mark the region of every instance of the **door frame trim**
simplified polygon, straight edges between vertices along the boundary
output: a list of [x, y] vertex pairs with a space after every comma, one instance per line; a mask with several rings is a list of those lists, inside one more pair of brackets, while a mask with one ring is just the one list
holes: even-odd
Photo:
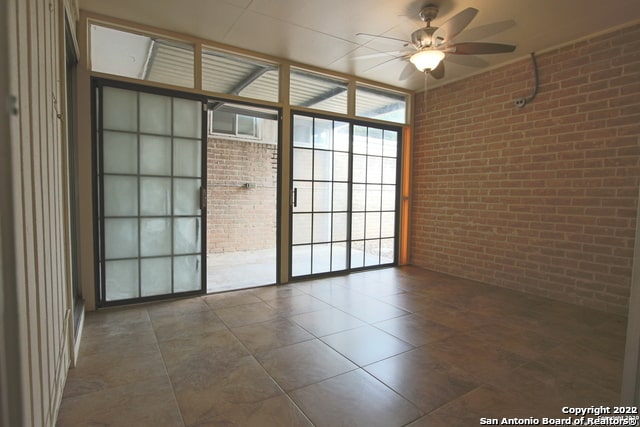
[[[233, 104], [259, 108], [265, 110], [271, 110], [277, 113], [277, 149], [276, 147], [277, 159], [276, 198], [276, 269], [275, 273], [276, 281], [272, 284], [257, 285], [257, 287], [275, 285], [281, 285], [280, 271], [282, 263], [282, 253], [281, 248], [283, 224], [281, 218], [282, 184], [283, 164], [282, 152], [283, 150], [283, 109], [279, 107], [270, 106], [255, 102], [241, 101], [226, 99], [223, 97], [217, 97], [207, 96], [207, 106], [213, 102], [220, 102], [224, 104]], [[206, 243], [206, 229], [205, 232], [205, 257], [207, 252]], [[206, 181], [208, 173], [208, 169], [204, 176]], [[205, 150], [208, 143], [208, 133], [207, 135], [207, 144], [205, 144]], [[236, 290], [247, 289], [245, 288], [234, 289]], [[208, 131], [208, 122], [207, 124], [207, 133]], [[207, 116], [209, 109], [207, 108]], [[206, 165], [206, 157], [205, 160], [205, 167]]]

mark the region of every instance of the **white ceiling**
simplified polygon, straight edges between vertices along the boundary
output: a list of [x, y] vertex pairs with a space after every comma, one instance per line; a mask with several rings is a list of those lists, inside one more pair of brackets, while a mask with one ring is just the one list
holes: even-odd
[[[406, 64], [399, 60], [386, 61], [387, 57], [361, 58], [357, 57], [402, 49], [402, 44], [355, 34], [361, 32], [408, 39], [413, 31], [424, 25], [416, 15], [424, 5], [431, 3], [440, 5], [440, 13], [431, 25], [438, 26], [467, 7], [475, 7], [480, 11], [467, 28], [454, 41], [486, 41], [515, 44], [518, 48], [512, 53], [465, 57], [448, 55], [445, 60], [446, 76], [440, 80], [429, 79], [429, 87], [454, 81], [504, 63], [528, 57], [531, 52], [538, 52], [615, 27], [640, 20], [640, 0], [610, 0], [606, 2], [591, 0], [316, 0], [80, 0], [81, 9], [198, 37], [314, 66], [349, 74], [407, 89], [420, 90], [425, 84], [423, 75], [417, 71], [405, 82], [398, 79]], [[481, 67], [474, 63], [480, 58], [487, 62]]]

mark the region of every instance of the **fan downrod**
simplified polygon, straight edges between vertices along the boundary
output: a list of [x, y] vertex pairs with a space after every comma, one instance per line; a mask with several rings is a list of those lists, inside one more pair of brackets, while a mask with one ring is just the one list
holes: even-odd
[[426, 6], [422, 8], [419, 14], [420, 19], [424, 22], [429, 23], [429, 22], [437, 17], [439, 10], [439, 6], [438, 6], [434, 4], [427, 4]]

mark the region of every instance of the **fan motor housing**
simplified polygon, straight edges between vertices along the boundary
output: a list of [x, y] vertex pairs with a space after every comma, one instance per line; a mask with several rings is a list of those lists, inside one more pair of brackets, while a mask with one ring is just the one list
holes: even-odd
[[412, 43], [417, 49], [421, 49], [427, 47], [435, 47], [439, 45], [438, 40], [433, 38], [433, 33], [439, 28], [435, 27], [425, 27], [419, 29], [415, 31], [411, 34], [411, 39]]

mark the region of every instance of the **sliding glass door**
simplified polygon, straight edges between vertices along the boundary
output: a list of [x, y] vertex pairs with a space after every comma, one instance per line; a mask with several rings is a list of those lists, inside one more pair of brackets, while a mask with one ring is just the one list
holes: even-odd
[[392, 264], [396, 263], [397, 221], [396, 211], [398, 204], [396, 187], [399, 140], [400, 130], [373, 126], [357, 125], [349, 122], [296, 114], [293, 119], [291, 219], [291, 277], [296, 277]]
[[352, 183], [351, 236], [351, 268], [382, 265], [394, 263], [396, 255], [396, 219], [397, 197], [396, 184], [397, 180], [398, 144], [399, 131], [395, 130], [387, 130], [375, 127], [355, 125], [353, 128]]
[[348, 232], [349, 192], [349, 124], [345, 122], [294, 115], [292, 185], [293, 190], [292, 201], [292, 277], [345, 270], [348, 265]]
[[203, 268], [204, 211], [203, 174], [203, 101], [172, 94], [149, 93], [140, 88], [116, 87], [100, 81], [96, 86], [97, 129], [98, 227], [99, 306], [204, 292]]

